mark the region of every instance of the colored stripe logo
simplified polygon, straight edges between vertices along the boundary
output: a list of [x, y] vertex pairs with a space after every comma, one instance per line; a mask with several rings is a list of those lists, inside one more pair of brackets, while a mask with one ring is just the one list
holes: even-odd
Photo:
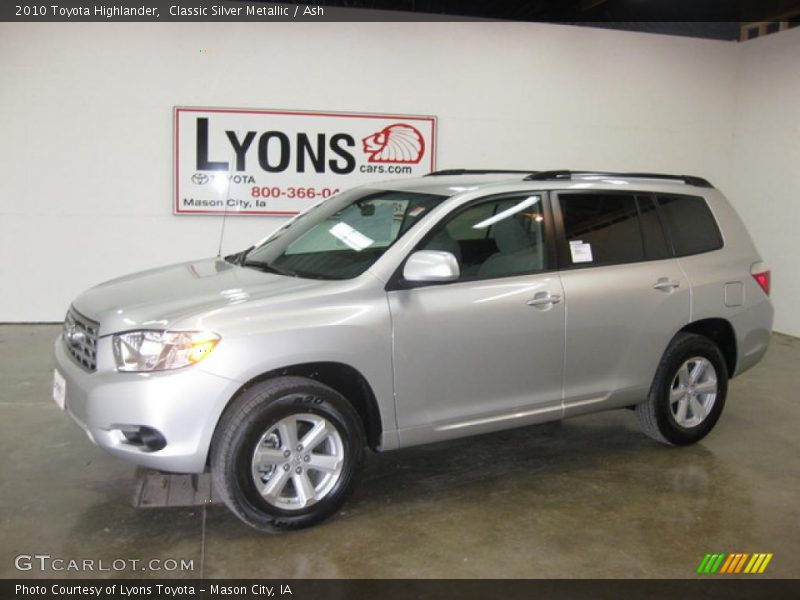
[[706, 554], [696, 570], [697, 574], [760, 574], [764, 573], [773, 556], [773, 553], [715, 553], [711, 554]]

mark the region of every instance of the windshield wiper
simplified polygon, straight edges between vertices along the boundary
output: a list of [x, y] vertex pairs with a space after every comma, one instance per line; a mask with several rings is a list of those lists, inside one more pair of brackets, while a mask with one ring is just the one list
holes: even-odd
[[266, 262], [260, 261], [247, 261], [243, 262], [242, 266], [247, 267], [251, 267], [265, 272], [269, 272], [285, 276], [293, 277], [297, 277], [297, 274], [289, 270], [282, 269]]

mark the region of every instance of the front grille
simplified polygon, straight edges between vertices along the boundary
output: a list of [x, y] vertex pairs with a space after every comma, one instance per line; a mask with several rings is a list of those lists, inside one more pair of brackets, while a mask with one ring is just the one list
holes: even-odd
[[97, 362], [97, 338], [100, 324], [84, 316], [71, 306], [65, 318], [63, 330], [63, 338], [67, 350], [74, 360], [86, 370], [92, 372], [96, 370]]

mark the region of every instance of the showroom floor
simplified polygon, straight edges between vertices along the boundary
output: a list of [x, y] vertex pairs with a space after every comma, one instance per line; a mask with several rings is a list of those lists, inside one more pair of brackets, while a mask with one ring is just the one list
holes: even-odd
[[[692, 577], [706, 552], [774, 552], [774, 557], [763, 577], [797, 577], [800, 548], [800, 340], [776, 334], [765, 362], [732, 383], [725, 413], [714, 432], [698, 446], [676, 449], [660, 446], [639, 433], [632, 412], [622, 411], [369, 457], [361, 485], [339, 516], [319, 527], [280, 536], [265, 536], [245, 527], [222, 506], [179, 508], [132, 508], [135, 467], [114, 459], [91, 445], [75, 425], [50, 401], [52, 369], [51, 346], [59, 328], [52, 325], [0, 325], [0, 451], [4, 457], [0, 490], [0, 577], [41, 576], [37, 571], [16, 572], [13, 558], [20, 554], [44, 554], [67, 559], [161, 559], [194, 560], [194, 570], [181, 573], [123, 572], [117, 576], [380, 578]], [[93, 574], [46, 572], [48, 576]]]

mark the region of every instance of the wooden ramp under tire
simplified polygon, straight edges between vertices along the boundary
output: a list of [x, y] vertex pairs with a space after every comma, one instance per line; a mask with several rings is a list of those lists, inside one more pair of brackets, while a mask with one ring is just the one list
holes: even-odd
[[136, 472], [132, 500], [133, 506], [137, 508], [177, 507], [200, 506], [210, 504], [217, 504], [223, 502], [214, 494], [210, 472], [199, 474], [173, 474], [139, 467]]

